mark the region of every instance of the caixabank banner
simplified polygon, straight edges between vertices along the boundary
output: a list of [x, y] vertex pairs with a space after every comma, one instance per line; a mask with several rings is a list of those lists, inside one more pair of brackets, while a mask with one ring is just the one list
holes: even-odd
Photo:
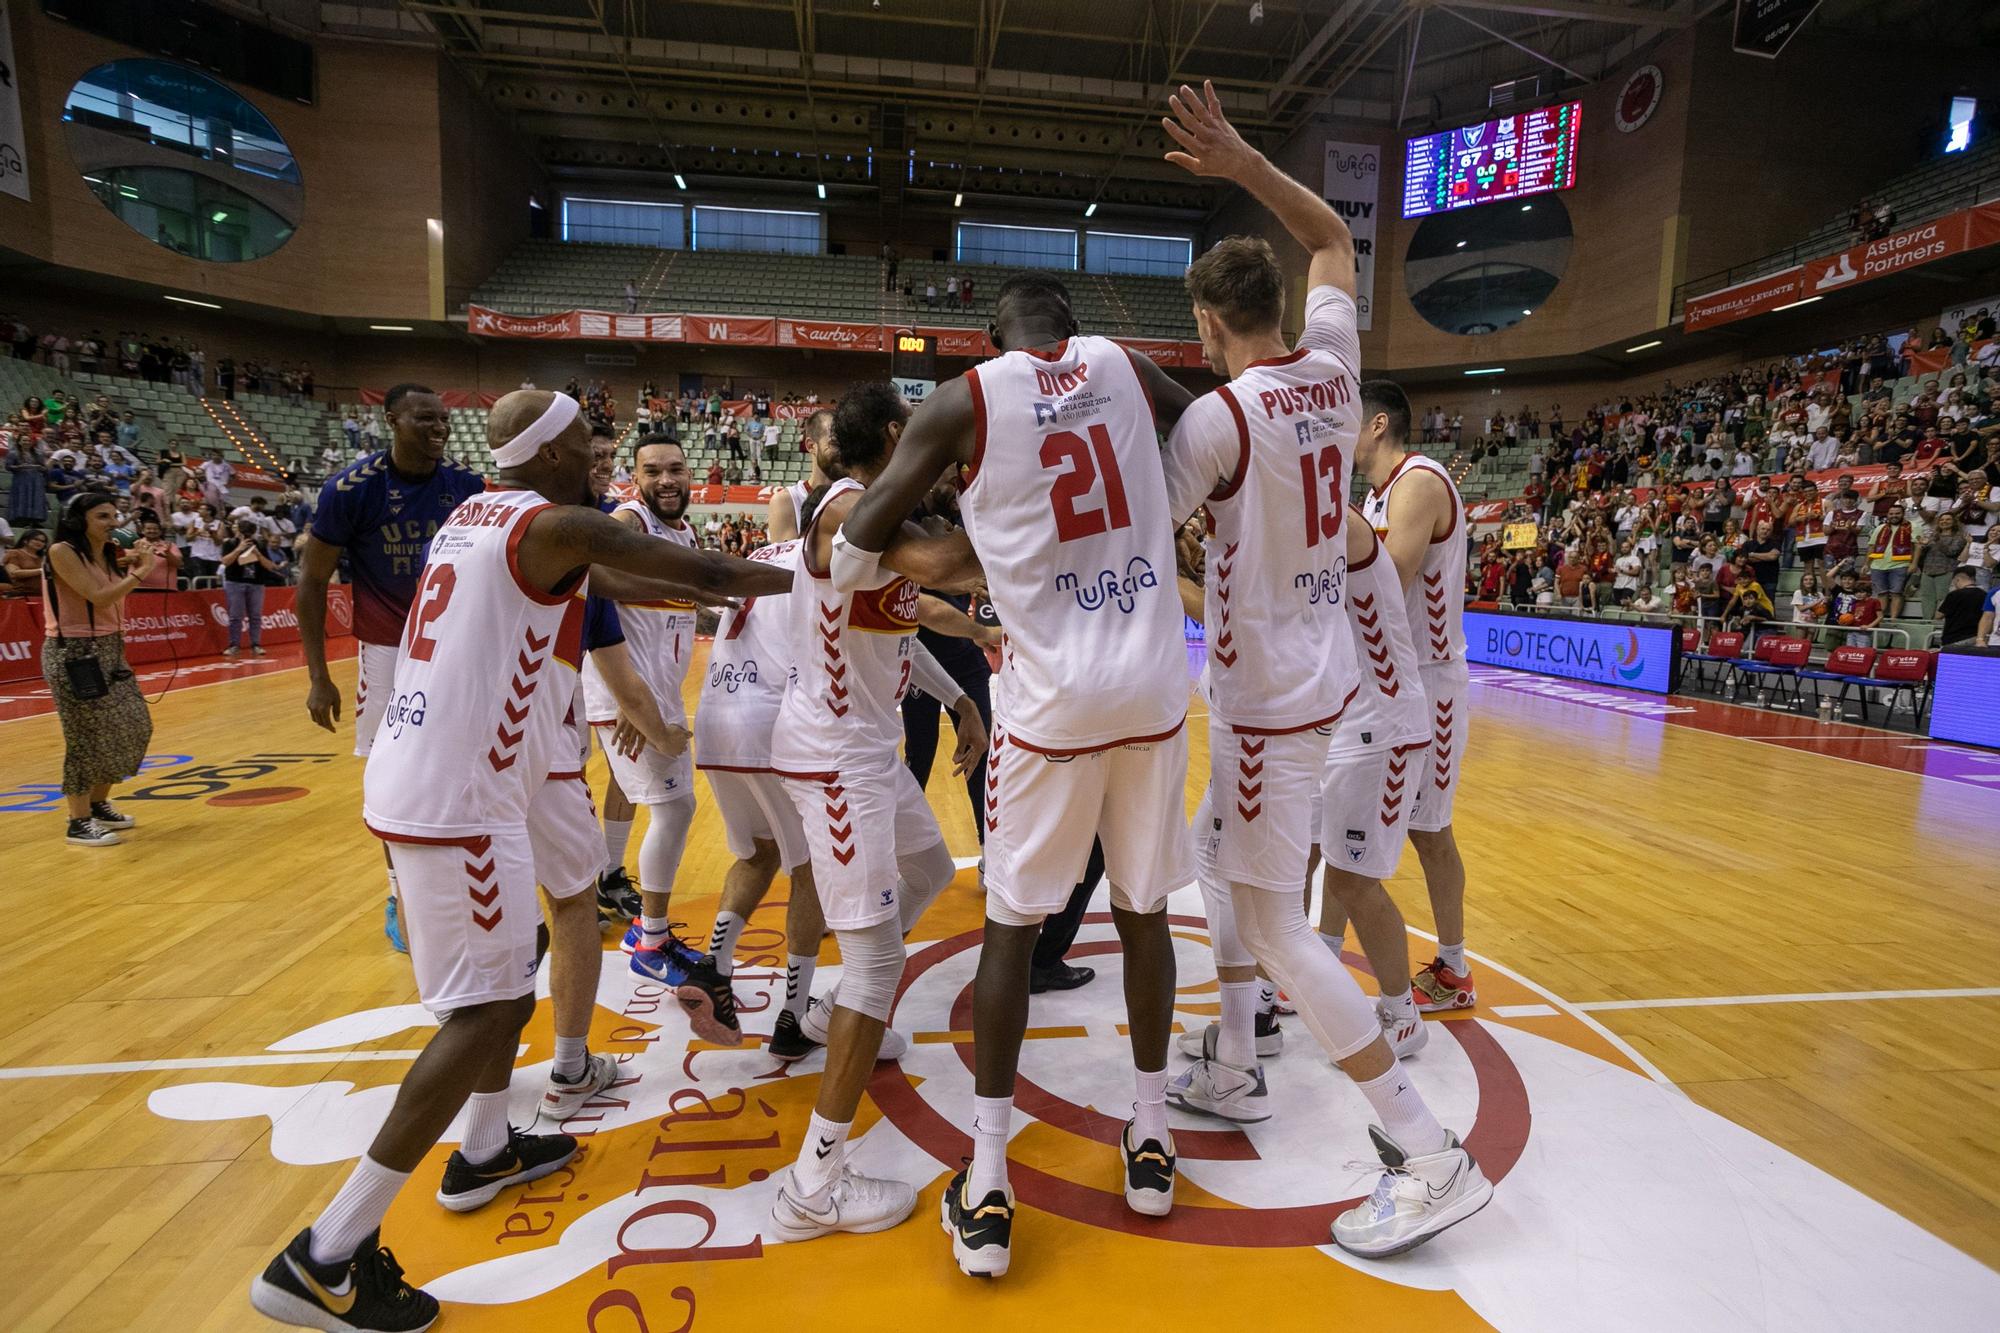
[[1678, 673], [1678, 631], [1670, 627], [1466, 610], [1464, 619], [1468, 659], [1476, 662], [1618, 687], [1664, 694], [1672, 692]]

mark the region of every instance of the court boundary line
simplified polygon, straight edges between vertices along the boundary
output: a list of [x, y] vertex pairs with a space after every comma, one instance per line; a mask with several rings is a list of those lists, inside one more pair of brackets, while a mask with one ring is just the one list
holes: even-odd
[[[242, 683], [252, 680], [263, 679], [306, 669], [305, 663], [297, 665], [231, 676], [218, 680], [197, 682], [170, 689], [162, 697], [162, 701], [169, 695], [201, 689]], [[38, 721], [55, 718], [57, 714], [52, 702], [49, 711], [27, 714], [15, 717], [0, 718], [0, 726], [29, 721]], [[149, 712], [158, 705], [148, 699]], [[328, 664], [347, 659], [341, 658], [332, 658]]]
[[1575, 1007], [1584, 1011], [1594, 1012], [1780, 1004], [1984, 998], [2000, 998], [2000, 986], [1959, 988], [1860, 991], [1610, 1000], [1578, 1002]]
[[315, 1053], [264, 1053], [243, 1056], [195, 1057], [53, 1066], [29, 1066], [0, 1068], [0, 1080], [158, 1072], [188, 1069], [209, 1069], [355, 1062], [411, 1062], [422, 1054], [422, 1050], [394, 1050]]
[[[1682, 1088], [1628, 1042], [1575, 1004], [1520, 973], [1484, 955], [1468, 950], [1467, 957], [1489, 967], [1533, 991], [1606, 1041], [1635, 1064], [1647, 1077], [1680, 1097], [1692, 1100]], [[1412, 926], [1405, 925], [1408, 933], [1434, 943], [1438, 942], [1435, 935]]]

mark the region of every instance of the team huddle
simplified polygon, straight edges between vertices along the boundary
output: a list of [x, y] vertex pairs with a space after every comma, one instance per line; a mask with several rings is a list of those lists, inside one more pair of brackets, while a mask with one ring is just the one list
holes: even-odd
[[[1077, 328], [1066, 289], [1050, 275], [1018, 274], [1001, 287], [990, 358], [911, 408], [890, 384], [860, 384], [809, 425], [814, 481], [781, 499], [797, 532], [741, 560], [699, 550], [684, 516], [693, 486], [679, 444], [648, 436], [635, 449], [635, 498], [603, 512], [611, 451], [567, 396], [528, 389], [504, 396], [488, 419], [495, 488], [464, 494], [414, 385], [389, 406], [396, 442], [327, 483], [353, 499], [342, 526], [313, 534], [325, 574], [345, 549], [359, 605], [406, 603], [387, 634], [365, 634], [356, 723], [367, 760], [363, 817], [384, 846], [421, 1001], [444, 1020], [405, 1078], [382, 1129], [337, 1195], [252, 1284], [252, 1305], [276, 1320], [322, 1329], [421, 1330], [439, 1311], [380, 1244], [381, 1218], [426, 1153], [459, 1122], [437, 1200], [466, 1211], [570, 1162], [577, 1140], [509, 1125], [506, 1092], [545, 956], [557, 1042], [541, 1115], [556, 1126], [618, 1075], [585, 1041], [601, 966], [600, 919], [630, 914], [631, 969], [676, 996], [697, 1038], [742, 1043], [730, 982], [736, 938], [781, 869], [790, 877], [787, 986], [767, 1047], [785, 1061], [824, 1049], [825, 1067], [797, 1161], [777, 1177], [766, 1241], [889, 1229], [916, 1210], [918, 1185], [855, 1171], [846, 1146], [872, 1066], [907, 1046], [888, 1025], [911, 931], [955, 873], [938, 821], [900, 752], [903, 696], [918, 688], [954, 709], [960, 772], [985, 755], [985, 926], [973, 991], [972, 1159], [944, 1189], [939, 1219], [963, 1273], [1004, 1275], [1017, 1237], [1007, 1158], [1036, 943], [1100, 849], [1120, 946], [1135, 1098], [1119, 1144], [1126, 1205], [1152, 1217], [1173, 1209], [1177, 1163], [1168, 1107], [1238, 1123], [1262, 1121], [1286, 1004], [1369, 1101], [1381, 1173], [1371, 1194], [1334, 1220], [1331, 1241], [1365, 1259], [1405, 1252], [1479, 1211], [1493, 1187], [1402, 1066], [1427, 1040], [1421, 1012], [1473, 1006], [1451, 809], [1466, 738], [1461, 502], [1444, 469], [1406, 451], [1411, 409], [1395, 384], [1360, 379], [1353, 240], [1334, 211], [1243, 143], [1213, 95], [1182, 87], [1164, 124], [1183, 168], [1242, 185], [1310, 255], [1302, 333], [1283, 339], [1284, 278], [1268, 243], [1234, 236], [1201, 255], [1186, 277], [1206, 355], [1226, 385], [1197, 398], [1142, 356]], [[695, 767], [705, 774], [733, 856], [707, 950], [672, 934], [669, 898], [693, 817]], [[1218, 1021], [1174, 1040], [1176, 962], [1166, 900], [1192, 881], [1204, 896], [1222, 1003]], [[648, 808], [636, 899], [606, 875], [614, 861], [582, 777], [594, 731], [621, 800]], [[1421, 858], [1437, 924], [1439, 958], [1412, 978], [1402, 917], [1385, 890], [1408, 836]], [[1209, 784], [1190, 829], [1186, 813], [1190, 700], [1183, 613], [1205, 622]], [[916, 637], [918, 625], [995, 644], [991, 725]], [[421, 567], [379, 574], [365, 551], [370, 522], [408, 510], [431, 514]], [[682, 704], [699, 606], [722, 610], [690, 724]], [[910, 521], [942, 478], [958, 488], [962, 529]], [[1371, 1001], [1339, 958], [1349, 920], [1380, 987]], [[314, 717], [330, 727], [339, 705], [310, 632]], [[813, 963], [830, 932], [843, 960], [838, 984], [812, 996]], [[997, 633], [923, 589], [983, 595]], [[1347, 500], [1357, 466], [1373, 484], [1363, 511]], [[1310, 878], [1325, 863], [1319, 919], [1309, 922]]]

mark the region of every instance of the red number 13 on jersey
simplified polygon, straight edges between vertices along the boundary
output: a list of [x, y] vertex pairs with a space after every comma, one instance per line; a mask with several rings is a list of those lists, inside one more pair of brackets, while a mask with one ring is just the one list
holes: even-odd
[[1346, 500], [1340, 492], [1342, 461], [1338, 446], [1328, 444], [1316, 453], [1301, 454], [1299, 461], [1305, 504], [1306, 545], [1309, 549], [1324, 540], [1330, 541], [1339, 534]]
[[[1059, 541], [1065, 542], [1131, 526], [1125, 490], [1107, 426], [1098, 423], [1088, 426], [1088, 438], [1067, 430], [1046, 436], [1040, 452], [1040, 461], [1045, 468], [1054, 468], [1067, 460], [1069, 469], [1055, 477], [1050, 492]], [[1103, 502], [1079, 509], [1079, 501], [1092, 500], [1101, 476], [1103, 484]]]

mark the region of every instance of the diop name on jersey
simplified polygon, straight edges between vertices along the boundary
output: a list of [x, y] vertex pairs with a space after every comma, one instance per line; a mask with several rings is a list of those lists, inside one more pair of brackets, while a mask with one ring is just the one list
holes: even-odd
[[1344, 374], [1308, 385], [1276, 387], [1258, 392], [1257, 400], [1269, 419], [1307, 412], [1325, 412], [1349, 404], [1352, 400], [1352, 388]]

